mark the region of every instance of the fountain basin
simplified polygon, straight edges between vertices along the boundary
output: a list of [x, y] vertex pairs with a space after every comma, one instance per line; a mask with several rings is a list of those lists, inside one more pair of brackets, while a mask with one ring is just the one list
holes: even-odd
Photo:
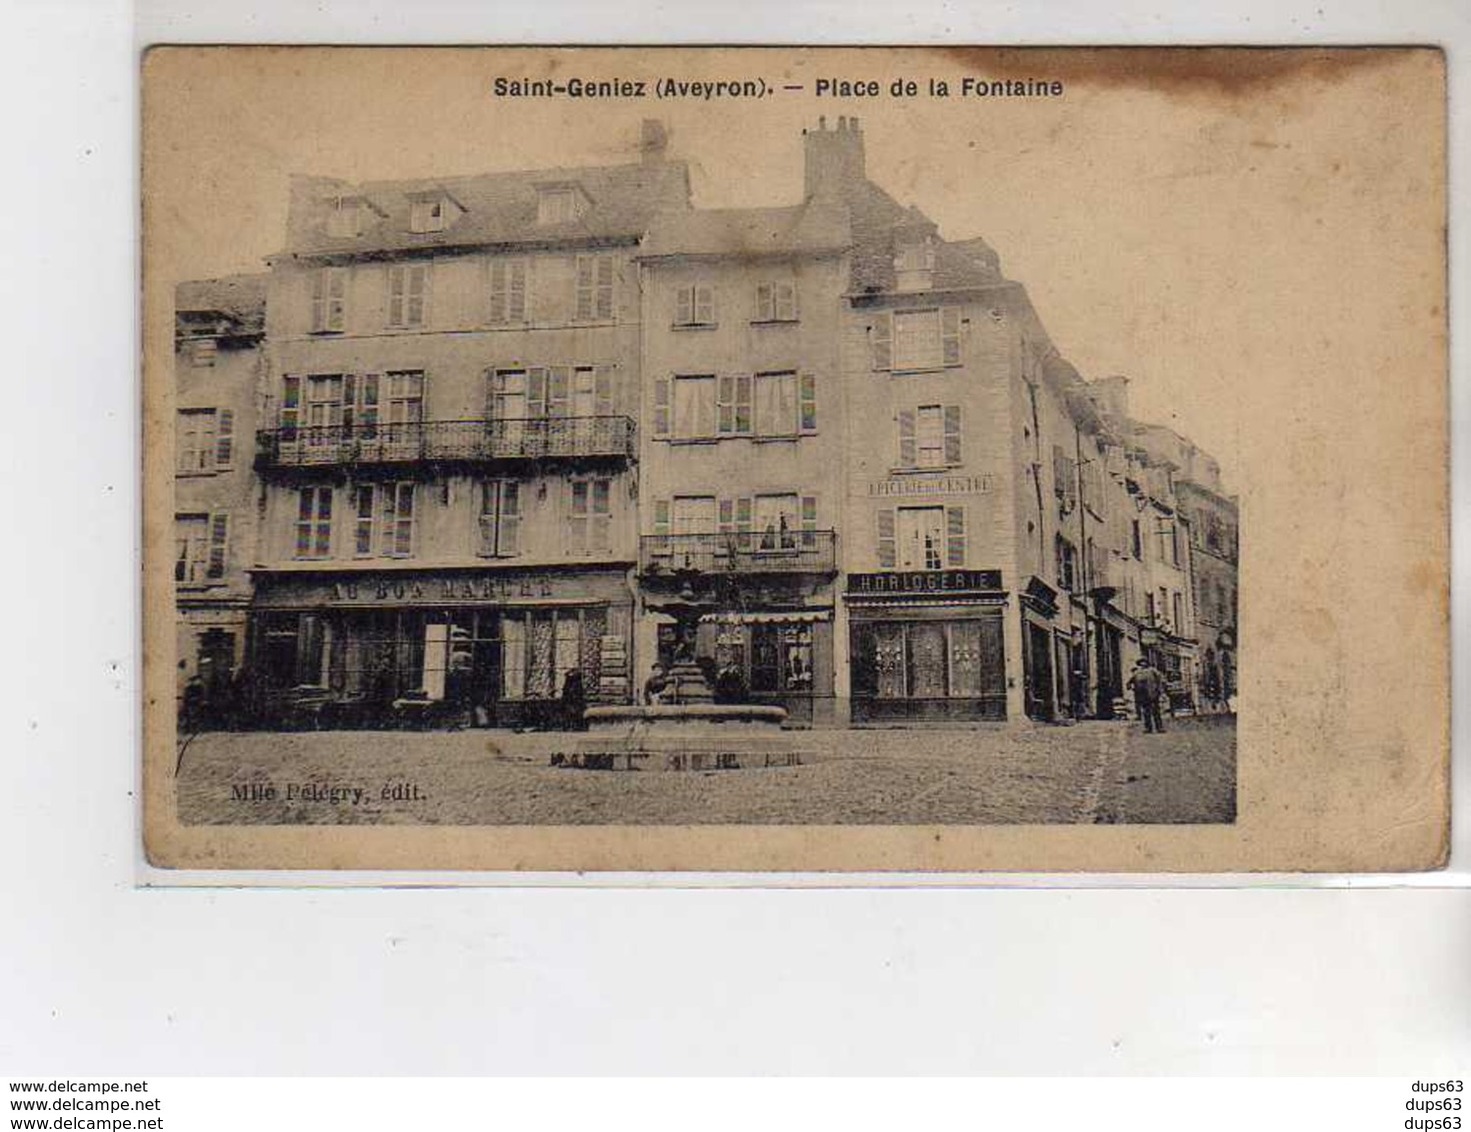
[[784, 708], [766, 705], [693, 703], [594, 707], [584, 713], [589, 734], [578, 742], [576, 752], [584, 766], [599, 765], [628, 770], [642, 764], [657, 770], [731, 770], [800, 765], [794, 742], [781, 729], [788, 715]]

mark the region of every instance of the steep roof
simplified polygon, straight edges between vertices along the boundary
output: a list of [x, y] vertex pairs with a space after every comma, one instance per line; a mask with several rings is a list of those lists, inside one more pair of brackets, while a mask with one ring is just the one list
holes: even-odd
[[799, 206], [774, 208], [687, 210], [662, 214], [650, 227], [643, 254], [649, 257], [679, 254], [733, 256], [774, 255], [845, 250], [853, 240], [846, 210], [832, 202], [814, 198]]
[[[391, 252], [424, 248], [493, 245], [528, 245], [639, 238], [657, 209], [679, 205], [688, 200], [688, 170], [682, 161], [659, 161], [634, 164], [545, 169], [446, 178], [365, 182], [358, 185], [326, 178], [298, 178], [294, 183], [286, 252], [300, 254]], [[538, 223], [539, 192], [545, 187], [576, 186], [586, 203], [577, 218], [557, 224]], [[432, 232], [410, 231], [410, 209], [414, 200], [442, 193], [452, 202], [444, 229]], [[358, 236], [328, 236], [326, 223], [333, 197], [354, 197], [363, 202]]]
[[181, 282], [176, 288], [175, 301], [176, 316], [197, 315], [211, 315], [234, 322], [238, 331], [257, 331], [263, 327], [268, 273], [252, 273]]

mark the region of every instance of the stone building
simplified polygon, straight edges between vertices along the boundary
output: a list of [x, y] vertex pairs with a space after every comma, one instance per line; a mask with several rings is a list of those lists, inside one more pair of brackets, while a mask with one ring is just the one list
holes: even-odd
[[551, 719], [570, 672], [579, 672], [590, 702], [628, 697], [636, 533], [641, 294], [635, 254], [653, 213], [688, 199], [686, 168], [664, 159], [661, 130], [650, 130], [639, 163], [434, 180], [353, 184], [302, 178], [293, 183], [286, 247], [270, 261], [268, 420], [259, 437], [256, 466], [265, 488], [252, 623], [253, 666], [276, 700], [312, 701], [343, 720], [383, 721], [450, 714], [490, 725], [533, 724]]
[[173, 573], [178, 614], [177, 628], [178, 686], [180, 694], [197, 677], [198, 694], [215, 707], [223, 701], [245, 656], [247, 617], [256, 544], [256, 482], [252, 472], [251, 439], [258, 422], [266, 289], [266, 275], [255, 274], [184, 283], [177, 289], [175, 320], [175, 553]]
[[1180, 512], [1189, 518], [1191, 571], [1198, 640], [1197, 691], [1200, 704], [1207, 709], [1224, 707], [1234, 699], [1237, 686], [1238, 513], [1236, 497], [1225, 494], [1217, 472], [1208, 466], [1176, 485]]

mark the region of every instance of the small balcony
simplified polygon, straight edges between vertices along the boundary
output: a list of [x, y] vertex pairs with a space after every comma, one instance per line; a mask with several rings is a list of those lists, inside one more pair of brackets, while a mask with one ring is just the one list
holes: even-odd
[[629, 461], [636, 457], [634, 420], [624, 415], [514, 419], [433, 421], [409, 423], [285, 427], [257, 432], [256, 468], [260, 470], [294, 468], [388, 465], [427, 462], [491, 462], [589, 460]]
[[647, 535], [640, 537], [640, 573], [646, 581], [672, 578], [679, 572], [691, 571], [698, 574], [713, 575], [804, 574], [831, 576], [836, 573], [836, 535], [832, 530], [800, 530], [775, 532], [733, 532], [713, 534]]

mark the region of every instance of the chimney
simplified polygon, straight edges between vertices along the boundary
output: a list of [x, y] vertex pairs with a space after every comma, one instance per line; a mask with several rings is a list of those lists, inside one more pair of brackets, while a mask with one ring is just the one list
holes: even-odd
[[639, 147], [641, 163], [646, 164], [655, 164], [664, 161], [668, 140], [668, 135], [664, 123], [657, 119], [644, 119], [641, 124], [641, 130]]
[[837, 129], [827, 129], [825, 117], [820, 117], [817, 128], [804, 131], [804, 196], [809, 199], [821, 192], [830, 195], [843, 193], [845, 187], [865, 177], [865, 162], [864, 145], [858, 118], [838, 118]]

